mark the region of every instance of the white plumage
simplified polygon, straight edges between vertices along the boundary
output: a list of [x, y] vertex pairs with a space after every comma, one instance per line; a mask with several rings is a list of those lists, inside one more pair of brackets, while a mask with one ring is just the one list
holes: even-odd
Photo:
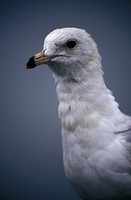
[[59, 103], [59, 117], [61, 118], [62, 130], [63, 157], [66, 176], [75, 189], [84, 200], [120, 200], [131, 199], [131, 118], [120, 111], [116, 102], [110, 90], [107, 89], [103, 79], [103, 73], [101, 65], [101, 59], [96, 45], [94, 41], [86, 31], [78, 28], [63, 28], [61, 29], [57, 29], [52, 32], [45, 38], [43, 51], [31, 58], [27, 64], [27, 68], [32, 68], [40, 64], [48, 64], [51, 69], [54, 73], [56, 83], [56, 87]]

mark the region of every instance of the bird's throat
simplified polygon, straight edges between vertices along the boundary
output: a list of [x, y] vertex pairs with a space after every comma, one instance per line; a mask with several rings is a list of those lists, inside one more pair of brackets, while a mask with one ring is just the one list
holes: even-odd
[[90, 130], [90, 129], [99, 130], [108, 124], [109, 126], [113, 126], [112, 122], [116, 117], [120, 112], [118, 108], [118, 104], [116, 103], [114, 98], [111, 93], [106, 87], [104, 82], [102, 79], [97, 82], [97, 80], [95, 83], [90, 81], [86, 82], [78, 83], [80, 82], [72, 82], [62, 81], [57, 84], [57, 93], [60, 104], [59, 105], [59, 116], [61, 119], [63, 128], [70, 131], [74, 131], [75, 129], [79, 127], [84, 128]]

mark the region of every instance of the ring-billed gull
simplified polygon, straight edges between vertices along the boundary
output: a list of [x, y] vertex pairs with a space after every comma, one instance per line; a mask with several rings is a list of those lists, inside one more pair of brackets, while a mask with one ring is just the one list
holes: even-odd
[[33, 68], [41, 64], [48, 64], [52, 71], [53, 71], [56, 83], [56, 89], [59, 102], [59, 117], [61, 118], [62, 130], [63, 157], [66, 176], [75, 189], [84, 200], [120, 200], [131, 199], [131, 121], [131, 117], [126, 115], [121, 112], [117, 103], [110, 90], [107, 89], [103, 77], [103, 72], [101, 64], [101, 57], [94, 41], [91, 37], [85, 30], [76, 28], [63, 28], [61, 29], [57, 29], [52, 32], [45, 38], [43, 50], [39, 53], [30, 58], [27, 64], [27, 68]]

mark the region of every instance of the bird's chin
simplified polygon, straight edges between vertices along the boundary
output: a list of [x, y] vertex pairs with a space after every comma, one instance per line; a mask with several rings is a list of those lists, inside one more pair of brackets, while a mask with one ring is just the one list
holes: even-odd
[[54, 59], [49, 62], [48, 65], [52, 72], [58, 76], [62, 77], [66, 77], [68, 73], [68, 67], [64, 65], [64, 62], [60, 59], [56, 58], [58, 59]]

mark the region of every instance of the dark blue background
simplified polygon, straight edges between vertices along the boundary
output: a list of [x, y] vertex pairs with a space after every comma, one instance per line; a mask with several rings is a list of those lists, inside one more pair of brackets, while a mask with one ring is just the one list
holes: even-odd
[[113, 92], [120, 105], [122, 111], [131, 115], [131, 27], [131, 0], [112, 0], [108, 1], [104, 0], [69, 0], [43, 1], [45, 0], [28, 1], [0, 0], [0, 22], [1, 26], [0, 35], [0, 138], [0, 162], [1, 166], [0, 171], [0, 200], [50, 200], [54, 199], [71, 200], [78, 200], [80, 199], [71, 187], [65, 178], [62, 159], [61, 130], [60, 122], [57, 116], [57, 111], [58, 103], [55, 91], [55, 85], [52, 77], [52, 73], [47, 66], [42, 66], [32, 70], [25, 70], [25, 64], [29, 57], [41, 50], [45, 36], [51, 31], [56, 28], [68, 26], [80, 27], [85, 29], [90, 33], [97, 43], [98, 47], [103, 59], [102, 61], [105, 74], [105, 79], [108, 86]]

